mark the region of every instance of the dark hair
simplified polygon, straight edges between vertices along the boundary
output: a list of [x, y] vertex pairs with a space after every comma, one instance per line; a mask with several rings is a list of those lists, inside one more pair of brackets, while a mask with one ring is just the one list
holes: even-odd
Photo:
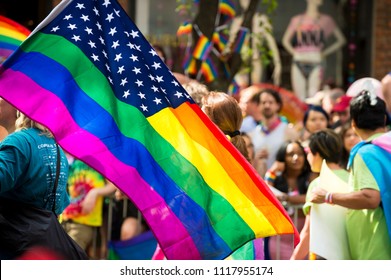
[[280, 112], [283, 106], [283, 102], [281, 97], [279, 93], [278, 92], [274, 90], [269, 88], [267, 88], [260, 90], [259, 99], [259, 100], [261, 99], [261, 95], [265, 93], [269, 94], [269, 95], [273, 96], [273, 97], [278, 105], [279, 105], [279, 109], [278, 112]]
[[[304, 165], [301, 173], [298, 178], [298, 187], [300, 195], [307, 193], [309, 176], [311, 171], [311, 168], [308, 161], [307, 161], [305, 149], [299, 141], [292, 141], [288, 140], [283, 143], [278, 150], [276, 156], [276, 161], [286, 162], [286, 153], [288, 145], [293, 144], [297, 144], [300, 148], [303, 153], [304, 157]], [[277, 176], [275, 183], [275, 187], [281, 191], [288, 192], [288, 186], [286, 181], [285, 176]], [[286, 174], [287, 171], [285, 167], [283, 174]]]
[[313, 111], [319, 112], [323, 114], [327, 120], [328, 125], [329, 123], [329, 114], [324, 110], [322, 106], [314, 105], [310, 105], [312, 106], [309, 106], [304, 115], [303, 120], [304, 127], [306, 127], [306, 123], [308, 119], [309, 114], [312, 110]]
[[260, 92], [256, 92], [252, 94], [248, 101], [252, 103], [254, 103], [258, 105], [259, 105], [260, 101], [260, 96], [261, 92], [259, 91]]
[[339, 164], [341, 159], [342, 149], [343, 146], [341, 137], [334, 130], [330, 129], [326, 129], [317, 132], [311, 135], [309, 145], [312, 154], [318, 154], [324, 159], [328, 162]]
[[161, 45], [155, 44], [151, 46], [154, 48], [156, 52], [160, 52], [162, 56], [162, 59], [164, 63], [167, 63], [167, 57], [166, 53], [164, 49]]
[[350, 106], [350, 115], [355, 124], [359, 129], [372, 130], [383, 127], [386, 125], [387, 114], [385, 102], [380, 98], [373, 94], [368, 91], [362, 91], [351, 101]]

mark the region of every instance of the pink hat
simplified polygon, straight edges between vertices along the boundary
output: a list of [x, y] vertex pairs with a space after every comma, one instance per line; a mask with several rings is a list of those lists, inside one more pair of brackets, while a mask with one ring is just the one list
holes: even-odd
[[332, 112], [343, 112], [349, 108], [350, 104], [350, 102], [352, 98], [351, 96], [344, 95], [337, 99], [337, 100], [333, 107]]

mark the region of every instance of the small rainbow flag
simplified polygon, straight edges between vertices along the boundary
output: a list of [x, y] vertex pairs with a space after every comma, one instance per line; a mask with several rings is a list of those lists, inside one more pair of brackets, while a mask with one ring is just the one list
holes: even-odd
[[[295, 234], [295, 245], [299, 240], [299, 234], [288, 214], [266, 184], [251, 165], [191, 98], [127, 14], [116, 0], [63, 0], [8, 59], [3, 63], [0, 73], [0, 96], [35, 121], [48, 127], [61, 147], [93, 168], [114, 184], [131, 199], [142, 214], [160, 245], [167, 259], [223, 259], [247, 242], [257, 238], [281, 234]], [[69, 25], [78, 27], [70, 30]]]
[[236, 11], [234, 2], [229, 0], [220, 0], [219, 3], [219, 13], [225, 17], [225, 20], [228, 20], [234, 18], [236, 14]]
[[179, 27], [177, 31], [177, 36], [187, 35], [191, 33], [192, 29], [192, 23], [190, 22], [186, 22], [179, 26]]
[[17, 48], [28, 36], [30, 32], [27, 28], [16, 22], [6, 17], [0, 15], [0, 63], [4, 61], [8, 56], [14, 52]]
[[211, 41], [204, 35], [201, 35], [198, 40], [194, 48], [193, 53], [193, 57], [200, 60], [204, 61], [209, 55], [213, 47], [213, 45]]
[[218, 51], [222, 52], [225, 48], [228, 42], [228, 35], [222, 31], [218, 32], [214, 32], [212, 37], [212, 41], [215, 46], [216, 46]]
[[217, 76], [217, 70], [214, 63], [210, 57], [203, 61], [201, 66], [201, 70], [206, 81], [207, 82], [209, 83], [213, 81]]
[[246, 39], [247, 34], [249, 34], [249, 29], [247, 28], [240, 28], [240, 29], [237, 34], [237, 36], [235, 40], [235, 42], [232, 48], [233, 52], [240, 52], [243, 45]]
[[233, 95], [235, 96], [239, 94], [240, 87], [238, 83], [234, 79], [231, 83], [228, 88], [228, 94]]
[[195, 75], [197, 74], [197, 70], [196, 61], [191, 55], [187, 55], [187, 57], [185, 57], [184, 61], [182, 66], [185, 72], [191, 75]]

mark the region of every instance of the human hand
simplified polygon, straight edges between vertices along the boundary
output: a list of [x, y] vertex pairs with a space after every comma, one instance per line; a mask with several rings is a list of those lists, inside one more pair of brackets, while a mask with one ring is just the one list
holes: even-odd
[[281, 202], [287, 202], [289, 198], [289, 195], [286, 193], [281, 192], [283, 193], [276, 195], [276, 198]]
[[118, 189], [115, 191], [115, 199], [118, 201], [123, 199], [127, 197]]
[[315, 188], [310, 195], [310, 202], [316, 203], [318, 204], [325, 203], [325, 199], [327, 192], [327, 191], [321, 188]]
[[270, 171], [276, 174], [277, 175], [281, 173], [285, 170], [285, 163], [280, 161], [275, 161], [272, 165], [269, 170]]

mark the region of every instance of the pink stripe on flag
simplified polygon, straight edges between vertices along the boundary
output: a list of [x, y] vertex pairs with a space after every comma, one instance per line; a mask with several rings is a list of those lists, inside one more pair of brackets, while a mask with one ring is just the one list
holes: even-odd
[[254, 259], [257, 260], [263, 260], [265, 259], [264, 252], [264, 239], [262, 238], [258, 238], [252, 241], [254, 246]]
[[0, 56], [2, 57], [6, 57], [10, 56], [13, 52], [15, 50], [4, 49], [0, 48]]
[[377, 145], [390, 153], [391, 153], [391, 132], [388, 132], [384, 134], [373, 140], [372, 141], [373, 144]]
[[[19, 109], [27, 115], [38, 122], [45, 120], [47, 126], [55, 135], [60, 145], [67, 151], [72, 154], [76, 154], [80, 155], [99, 172], [107, 174], [107, 179], [111, 181], [130, 197], [138, 208], [142, 211], [144, 216], [151, 228], [161, 228], [155, 234], [159, 242], [165, 250], [165, 254], [170, 257], [172, 252], [178, 251], [177, 247], [182, 248], [188, 248], [188, 250], [181, 250], [180, 255], [185, 259], [201, 259], [196, 246], [181, 222], [169, 208], [162, 197], [157, 193], [153, 189], [139, 174], [135, 168], [127, 165], [117, 159], [97, 137], [82, 129], [74, 120], [61, 100], [53, 93], [41, 87], [23, 73], [7, 69], [0, 80], [4, 84], [3, 88], [12, 88], [12, 90], [5, 92], [0, 92], [0, 96], [7, 100], [7, 94], [12, 94], [12, 100], [19, 105]], [[134, 188], [123, 188], [131, 182]], [[179, 235], [182, 236], [180, 244], [176, 241]], [[175, 238], [171, 238], [171, 233], [175, 231]], [[110, 163], [104, 166], [100, 162]]]

